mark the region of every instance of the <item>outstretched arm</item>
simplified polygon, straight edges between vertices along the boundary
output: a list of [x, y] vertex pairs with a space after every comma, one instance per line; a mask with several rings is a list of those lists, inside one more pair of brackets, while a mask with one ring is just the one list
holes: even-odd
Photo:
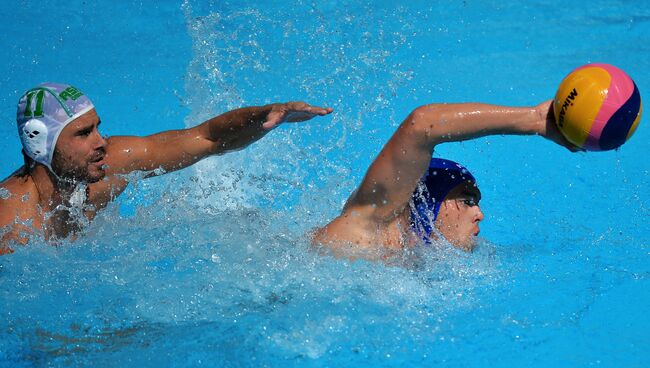
[[501, 134], [528, 135], [539, 134], [570, 149], [575, 150], [562, 136], [554, 125], [551, 101], [547, 101], [535, 107], [517, 108], [474, 103], [458, 104], [432, 104], [417, 108], [407, 117], [384, 147], [378, 156], [369, 168], [360, 186], [351, 197], [343, 210], [344, 214], [352, 210], [359, 215], [368, 217], [374, 222], [390, 221], [402, 212], [408, 203], [415, 188], [427, 168], [435, 146], [443, 142], [462, 141], [490, 135]]
[[145, 137], [122, 136], [109, 138], [106, 150], [105, 162], [107, 166], [105, 179], [89, 185], [89, 201], [99, 210], [123, 191], [129, 183], [123, 175], [136, 171], [149, 172], [148, 177], [184, 168], [210, 155], [214, 155], [242, 149], [259, 139], [283, 122], [295, 122], [308, 120], [316, 116], [326, 115], [332, 112], [332, 108], [323, 108], [311, 106], [301, 101], [255, 107], [247, 107], [234, 110], [215, 117], [195, 127], [187, 129], [167, 131]]
[[138, 170], [147, 171], [162, 169], [167, 172], [184, 168], [208, 156], [242, 149], [261, 138], [274, 128], [284, 122], [306, 121], [316, 116], [322, 116], [331, 113], [333, 109], [311, 106], [301, 101], [255, 107], [247, 107], [234, 110], [215, 117], [195, 127], [189, 129], [168, 131], [145, 137], [114, 137], [109, 140], [107, 156], [109, 174], [123, 174]]

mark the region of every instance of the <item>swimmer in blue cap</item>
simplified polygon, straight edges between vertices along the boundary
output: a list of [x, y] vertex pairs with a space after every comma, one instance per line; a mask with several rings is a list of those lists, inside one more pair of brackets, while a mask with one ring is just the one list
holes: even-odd
[[215, 117], [193, 128], [163, 132], [146, 137], [120, 136], [105, 138], [99, 132], [100, 119], [91, 100], [77, 88], [67, 84], [43, 83], [25, 92], [18, 102], [17, 126], [23, 149], [25, 165], [0, 183], [0, 254], [10, 251], [6, 244], [13, 242], [25, 244], [31, 234], [43, 235], [46, 239], [67, 237], [79, 230], [80, 226], [92, 219], [96, 213], [126, 189], [128, 182], [125, 175], [135, 171], [149, 172], [148, 177], [185, 168], [206, 157], [242, 149], [264, 136], [271, 130], [284, 122], [298, 122], [331, 113], [332, 109], [312, 106], [302, 102], [281, 103], [237, 109]]
[[[426, 243], [430, 245], [436, 226], [436, 221], [440, 217], [437, 228], [446, 239], [456, 239], [459, 246], [466, 248], [473, 243], [469, 237], [478, 235], [478, 224], [484, 217], [478, 205], [481, 195], [473, 175], [463, 166], [453, 161], [439, 158], [432, 158], [428, 168], [422, 179], [412, 195], [410, 206], [410, 229]], [[457, 207], [469, 207], [475, 209], [470, 213], [473, 221], [457, 221], [449, 216], [448, 204]], [[467, 229], [457, 226], [463, 224], [467, 224], [471, 227]], [[443, 215], [439, 216], [444, 203]], [[454, 199], [446, 203], [445, 199]]]
[[441, 143], [462, 141], [495, 134], [530, 135], [540, 135], [573, 151], [578, 150], [567, 142], [557, 129], [554, 123], [551, 100], [534, 107], [520, 108], [471, 103], [461, 104], [431, 104], [417, 108], [407, 117], [383, 148], [368, 170], [360, 185], [351, 195], [341, 213], [327, 225], [315, 231], [313, 239], [314, 243], [331, 248], [336, 254], [347, 255], [349, 250], [401, 249], [419, 244], [437, 243], [443, 239], [460, 249], [471, 251], [475, 246], [480, 224], [484, 217], [479, 205], [481, 195], [473, 175], [463, 166], [455, 162], [432, 157], [435, 147]]

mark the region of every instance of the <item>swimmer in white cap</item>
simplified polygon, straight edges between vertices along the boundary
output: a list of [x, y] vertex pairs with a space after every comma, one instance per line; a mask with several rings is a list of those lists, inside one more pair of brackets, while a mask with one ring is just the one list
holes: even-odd
[[41, 235], [46, 239], [65, 238], [79, 231], [82, 223], [92, 220], [96, 213], [126, 189], [128, 182], [123, 175], [136, 171], [150, 172], [152, 176], [185, 168], [208, 156], [243, 149], [283, 122], [298, 122], [331, 113], [332, 109], [312, 106], [302, 102], [279, 103], [256, 107], [247, 107], [227, 112], [192, 128], [163, 132], [146, 137], [120, 136], [104, 138], [99, 132], [100, 119], [90, 99], [75, 87], [66, 84], [44, 83], [24, 93], [18, 102], [17, 123], [25, 160], [24, 166], [0, 183], [0, 253], [12, 251], [7, 246], [11, 243], [26, 244], [32, 235]]
[[349, 257], [380, 258], [405, 248], [419, 244], [431, 244], [443, 238], [456, 247], [470, 252], [474, 247], [480, 224], [484, 216], [479, 206], [481, 195], [474, 177], [466, 168], [455, 162], [432, 157], [435, 147], [441, 143], [462, 141], [495, 134], [528, 135], [540, 135], [573, 151], [577, 150], [560, 133], [554, 123], [551, 100], [534, 107], [518, 108], [474, 103], [458, 104], [430, 104], [415, 109], [404, 121], [383, 148], [368, 170], [359, 187], [351, 194], [340, 215], [325, 226], [315, 231], [313, 239], [315, 244], [324, 246], [338, 256]]

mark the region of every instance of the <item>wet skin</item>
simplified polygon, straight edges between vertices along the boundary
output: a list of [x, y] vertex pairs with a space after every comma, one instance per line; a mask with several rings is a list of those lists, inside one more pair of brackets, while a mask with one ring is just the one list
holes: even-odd
[[[0, 254], [10, 252], [6, 246], [10, 243], [26, 244], [32, 235], [52, 240], [74, 236], [88, 220], [92, 220], [97, 212], [124, 191], [129, 182], [126, 176], [134, 172], [144, 172], [146, 178], [185, 168], [211, 155], [218, 155], [243, 149], [283, 123], [308, 121], [314, 117], [330, 114], [333, 110], [309, 105], [303, 102], [289, 102], [242, 108], [230, 111], [212, 118], [192, 128], [166, 131], [145, 137], [127, 136], [118, 136], [105, 139], [99, 132], [100, 120], [94, 108], [68, 124], [59, 134], [52, 160], [52, 171], [42, 164], [31, 161], [0, 183], [4, 194], [0, 199]], [[74, 197], [84, 198], [80, 204], [71, 203]], [[80, 195], [79, 183], [86, 185], [84, 194]]]
[[[340, 214], [324, 226], [314, 231], [312, 240], [315, 245], [328, 247], [338, 254], [340, 249], [354, 247], [362, 249], [400, 249], [411, 246], [419, 240], [410, 229], [410, 202], [412, 194], [427, 169], [436, 146], [451, 142], [459, 142], [492, 135], [538, 135], [572, 151], [577, 149], [562, 136], [555, 123], [551, 100], [535, 106], [527, 107], [511, 107], [476, 103], [448, 104], [435, 103], [418, 107], [409, 114], [375, 158], [357, 189], [352, 192]], [[480, 197], [480, 193], [463, 193], [462, 189], [460, 193], [451, 193], [442, 205], [436, 225], [440, 233], [454, 245], [468, 251], [473, 248], [483, 214], [475, 203]]]

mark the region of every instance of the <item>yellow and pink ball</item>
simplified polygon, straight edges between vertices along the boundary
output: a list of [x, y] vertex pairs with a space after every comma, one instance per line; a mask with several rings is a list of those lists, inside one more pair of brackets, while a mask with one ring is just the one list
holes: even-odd
[[631, 78], [619, 68], [608, 64], [587, 64], [572, 71], [561, 83], [557, 91], [553, 105], [556, 123], [567, 140], [578, 147], [592, 151], [604, 151], [618, 148], [630, 138], [638, 126], [642, 112], [641, 98], [637, 87]]

